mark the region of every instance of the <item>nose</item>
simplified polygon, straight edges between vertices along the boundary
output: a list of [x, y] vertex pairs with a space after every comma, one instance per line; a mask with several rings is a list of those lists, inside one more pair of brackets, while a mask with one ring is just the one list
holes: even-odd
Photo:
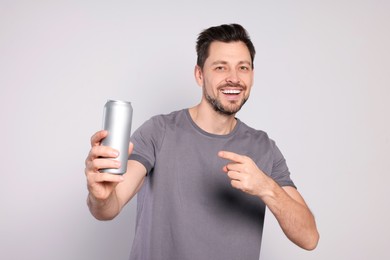
[[231, 70], [227, 76], [226, 78], [226, 82], [236, 84], [240, 82], [240, 80], [238, 74], [236, 70]]

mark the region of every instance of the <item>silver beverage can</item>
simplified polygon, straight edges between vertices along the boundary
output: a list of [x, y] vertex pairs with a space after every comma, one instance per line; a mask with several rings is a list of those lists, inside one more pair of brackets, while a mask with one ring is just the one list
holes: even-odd
[[114, 160], [119, 160], [121, 165], [120, 169], [107, 168], [109, 169], [102, 169], [99, 171], [115, 174], [122, 174], [126, 173], [127, 169], [128, 153], [130, 138], [132, 118], [132, 114], [133, 110], [130, 102], [125, 101], [113, 100], [108, 100], [104, 106], [103, 121], [103, 129], [108, 131], [107, 137], [102, 140], [101, 145], [108, 146], [113, 148], [119, 151], [119, 156]]

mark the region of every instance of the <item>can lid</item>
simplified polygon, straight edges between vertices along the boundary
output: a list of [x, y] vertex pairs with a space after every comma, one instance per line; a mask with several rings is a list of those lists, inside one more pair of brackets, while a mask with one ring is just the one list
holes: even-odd
[[132, 103], [127, 101], [121, 100], [116, 100], [108, 99], [107, 102], [109, 102], [121, 104], [130, 104]]

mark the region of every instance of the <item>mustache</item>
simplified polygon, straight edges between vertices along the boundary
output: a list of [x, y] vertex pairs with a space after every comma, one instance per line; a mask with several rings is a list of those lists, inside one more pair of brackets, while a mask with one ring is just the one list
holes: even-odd
[[239, 83], [233, 83], [230, 82], [226, 83], [222, 85], [220, 85], [218, 89], [221, 89], [229, 87], [234, 88], [240, 88], [244, 90], [246, 89], [246, 86]]

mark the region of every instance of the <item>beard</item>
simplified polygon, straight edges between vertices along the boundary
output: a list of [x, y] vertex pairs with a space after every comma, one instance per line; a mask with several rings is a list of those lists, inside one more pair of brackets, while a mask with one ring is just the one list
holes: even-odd
[[[205, 87], [203, 85], [203, 90], [204, 96], [207, 101], [212, 107], [215, 111], [223, 115], [230, 116], [236, 114], [242, 107], [246, 102], [249, 98], [244, 98], [239, 101], [241, 103], [234, 102], [236, 101], [231, 101], [229, 105], [225, 106], [223, 105], [218, 97], [214, 98], [210, 96], [207, 92]], [[227, 84], [222, 87], [233, 86], [228, 84]]]

